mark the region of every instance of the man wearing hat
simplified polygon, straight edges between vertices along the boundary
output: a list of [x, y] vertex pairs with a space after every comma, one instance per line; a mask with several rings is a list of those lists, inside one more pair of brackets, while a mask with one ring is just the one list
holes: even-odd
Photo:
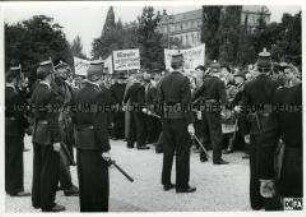
[[72, 118], [75, 128], [75, 145], [77, 149], [78, 175], [79, 184], [80, 212], [108, 212], [109, 190], [109, 181], [108, 164], [110, 145], [108, 135], [108, 119], [107, 121], [108, 113], [107, 108], [109, 108], [111, 101], [109, 93], [103, 89], [103, 64], [95, 64], [89, 66], [87, 73], [87, 81], [76, 95], [74, 101], [74, 108]]
[[275, 204], [273, 203], [273, 199], [269, 199], [263, 198], [260, 194], [260, 183], [259, 179], [260, 163], [260, 150], [266, 145], [261, 142], [263, 134], [269, 131], [270, 127], [267, 121], [271, 113], [268, 106], [271, 105], [275, 91], [276, 91], [277, 85], [270, 77], [272, 66], [270, 58], [271, 56], [269, 52], [265, 49], [258, 55], [257, 67], [259, 74], [255, 79], [245, 84], [242, 99], [242, 104], [243, 108], [241, 128], [246, 143], [250, 145], [250, 200], [252, 209], [257, 210], [263, 208], [271, 210], [275, 209]]
[[60, 165], [59, 163], [60, 170], [59, 181], [60, 185], [59, 189], [63, 190], [65, 196], [77, 196], [79, 192], [77, 186], [73, 185], [69, 166], [73, 165], [72, 158], [73, 160], [73, 151], [74, 137], [73, 126], [71, 122], [71, 113], [68, 109], [72, 102], [74, 95], [74, 91], [72, 87], [68, 84], [67, 80], [69, 76], [70, 71], [69, 65], [64, 62], [60, 61], [59, 64], [54, 67], [55, 68], [54, 81], [59, 91], [64, 95], [64, 101], [63, 106], [59, 116], [61, 139], [61, 147], [65, 147], [60, 149]]
[[115, 82], [110, 88], [112, 98], [116, 106], [116, 108], [119, 108], [113, 114], [113, 123], [114, 123], [112, 135], [114, 139], [124, 139], [124, 128], [125, 124], [124, 122], [125, 120], [124, 113], [125, 112], [120, 110], [124, 95], [125, 90], [126, 88], [126, 84], [124, 74], [119, 74], [119, 75]]
[[[196, 191], [196, 188], [189, 186], [190, 168], [190, 135], [193, 136], [195, 132], [193, 124], [193, 117], [190, 110], [191, 100], [191, 91], [189, 79], [182, 74], [184, 62], [182, 53], [172, 56], [171, 65], [174, 71], [164, 77], [161, 81], [158, 88], [158, 102], [161, 108], [163, 108], [163, 134], [164, 138], [163, 155], [162, 184], [165, 191], [167, 191], [175, 187], [177, 193], [190, 193]], [[176, 185], [172, 184], [171, 179], [171, 175], [174, 153], [176, 153]]]
[[34, 112], [34, 126], [33, 139], [34, 152], [33, 175], [32, 200], [32, 206], [35, 208], [41, 208], [43, 212], [55, 212], [64, 211], [65, 207], [55, 203], [56, 191], [59, 178], [59, 160], [60, 142], [61, 140], [59, 128], [59, 113], [58, 108], [62, 106], [63, 102], [61, 94], [56, 90], [53, 84], [53, 74], [54, 72], [53, 63], [49, 60], [39, 64], [37, 71], [37, 77], [40, 81], [35, 88], [32, 95], [32, 100]]
[[127, 104], [129, 100], [129, 104], [131, 117], [131, 121], [130, 125], [131, 129], [128, 140], [128, 145], [127, 143], [128, 148], [133, 148], [134, 146], [135, 141], [137, 149], [142, 150], [146, 150], [150, 148], [145, 144], [146, 140], [145, 123], [145, 115], [142, 111], [142, 109], [145, 105], [145, 91], [144, 80], [142, 75], [138, 74], [135, 81], [127, 90], [125, 95], [123, 99], [123, 104]]
[[[225, 86], [224, 82], [219, 79], [216, 74], [220, 73], [220, 65], [217, 61], [213, 61], [210, 66], [209, 72], [204, 75], [203, 82], [202, 86], [196, 91], [194, 97], [194, 101], [201, 97], [205, 106], [205, 110], [202, 115], [203, 119], [203, 129], [204, 145], [211, 143], [213, 150], [213, 164], [218, 165], [225, 164], [229, 164], [222, 159], [222, 149], [221, 145], [222, 141], [221, 116], [220, 114], [222, 109], [227, 105], [227, 99], [225, 90]], [[206, 161], [206, 155], [202, 150], [200, 154], [200, 159], [202, 162]]]
[[23, 196], [30, 196], [30, 193], [24, 191], [24, 168], [23, 161], [24, 141], [24, 137], [25, 131], [29, 124], [25, 116], [26, 104], [26, 100], [21, 92], [18, 87], [18, 78], [21, 72], [20, 66], [16, 67], [11, 67], [6, 74], [5, 95], [5, 107], [6, 105], [5, 114], [5, 189], [6, 193], [12, 196], [22, 197]]

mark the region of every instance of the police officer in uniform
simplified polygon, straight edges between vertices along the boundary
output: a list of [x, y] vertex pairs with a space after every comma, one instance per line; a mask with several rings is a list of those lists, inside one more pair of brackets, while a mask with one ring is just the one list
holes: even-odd
[[60, 185], [59, 189], [63, 190], [65, 196], [78, 196], [79, 191], [77, 187], [72, 183], [72, 179], [69, 165], [70, 167], [74, 162], [73, 150], [74, 138], [73, 126], [71, 120], [71, 114], [69, 108], [72, 102], [74, 95], [74, 91], [72, 87], [68, 84], [67, 80], [69, 75], [70, 69], [67, 63], [60, 61], [60, 63], [54, 67], [56, 71], [55, 74], [55, 81], [59, 89], [62, 93], [64, 97], [64, 101], [62, 111], [60, 111], [59, 120], [60, 124], [61, 140], [60, 161], [60, 166], [59, 164], [60, 170], [59, 181]]
[[260, 165], [260, 152], [263, 146], [261, 140], [264, 133], [270, 129], [271, 125], [267, 121], [269, 118], [270, 112], [269, 107], [272, 103], [277, 85], [270, 77], [271, 69], [272, 67], [270, 58], [271, 54], [264, 49], [259, 55], [257, 63], [258, 70], [260, 74], [253, 80], [245, 84], [242, 99], [243, 112], [242, 115], [242, 126], [241, 130], [247, 144], [250, 144], [250, 200], [252, 209], [257, 210], [262, 208], [271, 209], [275, 208], [274, 199], [265, 199], [260, 194], [260, 183], [259, 179]]
[[[165, 191], [175, 188], [177, 193], [190, 193], [196, 191], [196, 188], [189, 185], [190, 169], [190, 134], [193, 136], [195, 132], [193, 124], [193, 118], [190, 110], [191, 100], [191, 91], [189, 79], [182, 74], [184, 61], [182, 54], [172, 56], [171, 65], [174, 70], [173, 72], [167, 75], [162, 79], [158, 89], [158, 100], [159, 104], [163, 109], [163, 134], [164, 138], [163, 155], [162, 184]], [[174, 154], [176, 154], [176, 182], [175, 186], [171, 182], [171, 172]]]
[[[194, 101], [201, 97], [205, 106], [202, 117], [203, 119], [203, 130], [204, 144], [211, 142], [213, 149], [213, 164], [218, 165], [224, 164], [228, 164], [228, 162], [222, 159], [222, 149], [221, 145], [222, 141], [221, 116], [220, 114], [222, 109], [226, 106], [227, 102], [226, 96], [225, 85], [219, 78], [213, 74], [220, 72], [220, 66], [218, 62], [213, 62], [210, 66], [210, 73], [205, 75], [204, 74], [203, 82], [202, 86], [195, 92], [194, 97]], [[206, 161], [206, 155], [202, 150], [200, 154], [200, 159], [202, 162]]]
[[[263, 136], [262, 143], [263, 145], [260, 151], [260, 168], [259, 173], [260, 183], [260, 192], [263, 197], [270, 198], [274, 196], [274, 194], [278, 194], [282, 197], [297, 198], [303, 198], [303, 141], [302, 137], [303, 133], [302, 126], [303, 125], [302, 120], [302, 84], [292, 84], [293, 79], [296, 75], [289, 71], [284, 74], [284, 86], [276, 90], [273, 101], [273, 107], [272, 114], [269, 118], [269, 131], [265, 131]], [[273, 162], [276, 162], [275, 153], [281, 143], [282, 144], [283, 152], [279, 152], [278, 170], [277, 171]]]
[[105, 92], [102, 87], [103, 81], [103, 65], [99, 62], [91, 64], [87, 72], [87, 81], [77, 94], [74, 101], [74, 106], [73, 122], [75, 125], [75, 143], [77, 150], [78, 173], [79, 185], [80, 209], [81, 212], [108, 212], [109, 190], [109, 181], [108, 164], [107, 160], [109, 157], [110, 145], [108, 135], [107, 107], [111, 104], [110, 95]]
[[24, 141], [24, 137], [25, 131], [29, 124], [25, 116], [26, 106], [26, 99], [22, 94], [17, 86], [18, 81], [18, 77], [20, 77], [21, 70], [19, 65], [19, 67], [11, 67], [6, 74], [5, 97], [5, 104], [6, 108], [5, 113], [5, 191], [11, 196], [30, 196], [30, 193], [24, 191], [24, 176], [23, 161]]
[[65, 207], [55, 203], [56, 192], [59, 179], [59, 156], [60, 146], [59, 117], [59, 113], [58, 108], [62, 106], [63, 102], [63, 99], [60, 93], [56, 91], [53, 75], [54, 70], [52, 61], [44, 61], [46, 62], [41, 62], [37, 70], [37, 78], [42, 80], [36, 85], [32, 95], [32, 100], [34, 111], [34, 122], [33, 143], [34, 149], [33, 176], [32, 199], [32, 204], [34, 208], [40, 208], [45, 212], [55, 212], [64, 211]]

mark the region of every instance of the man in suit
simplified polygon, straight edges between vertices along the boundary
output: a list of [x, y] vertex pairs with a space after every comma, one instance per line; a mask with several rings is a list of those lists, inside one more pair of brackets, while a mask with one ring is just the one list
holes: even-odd
[[109, 92], [103, 87], [103, 65], [98, 63], [90, 65], [90, 66], [87, 72], [87, 81], [79, 91], [75, 97], [73, 105], [74, 109], [72, 119], [75, 126], [75, 145], [77, 149], [78, 174], [79, 184], [80, 210], [82, 212], [108, 212], [109, 192], [109, 182], [108, 163], [110, 147], [108, 135], [108, 118], [107, 109], [110, 105], [111, 101]]
[[[174, 71], [162, 79], [158, 91], [158, 103], [163, 109], [163, 133], [164, 137], [162, 179], [162, 184], [165, 191], [167, 191], [175, 187], [177, 193], [191, 193], [197, 190], [189, 185], [190, 169], [190, 135], [194, 135], [193, 117], [189, 108], [191, 104], [191, 92], [189, 79], [182, 74], [184, 62], [182, 54], [172, 56], [171, 65]], [[171, 183], [171, 175], [174, 153], [176, 153], [176, 183], [175, 185]]]

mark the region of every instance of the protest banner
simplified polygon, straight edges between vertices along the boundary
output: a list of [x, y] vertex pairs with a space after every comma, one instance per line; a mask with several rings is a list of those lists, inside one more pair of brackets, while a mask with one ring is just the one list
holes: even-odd
[[118, 71], [127, 70], [140, 69], [140, 58], [139, 49], [129, 49], [127, 50], [123, 50], [113, 51], [114, 70]]
[[171, 65], [171, 61], [172, 55], [178, 54], [179, 53], [183, 54], [184, 60], [184, 70], [189, 71], [193, 70], [199, 65], [204, 65], [205, 63], [205, 44], [203, 44], [201, 45], [193, 48], [187, 49], [177, 50], [169, 49], [165, 49], [164, 51], [165, 65], [166, 69], [171, 71], [172, 70]]

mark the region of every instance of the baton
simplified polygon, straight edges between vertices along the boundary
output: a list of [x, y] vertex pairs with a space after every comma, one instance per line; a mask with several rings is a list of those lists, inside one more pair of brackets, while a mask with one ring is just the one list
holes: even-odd
[[145, 108], [143, 109], [142, 110], [143, 113], [153, 117], [155, 117], [159, 119], [161, 119], [161, 116], [160, 116], [153, 112]]
[[105, 161], [109, 163], [109, 165], [114, 165], [117, 170], [123, 175], [131, 182], [134, 182], [134, 179], [128, 174], [127, 173], [127, 172], [122, 169], [114, 160], [108, 159], [102, 156], [102, 157]]
[[73, 157], [68, 149], [66, 144], [62, 142], [60, 142], [61, 146], [62, 149], [65, 156], [66, 157], [67, 157], [69, 161], [72, 166], [76, 166], [76, 163]]
[[208, 152], [204, 146], [200, 141], [196, 135], [191, 136], [195, 139], [200, 146], [204, 153], [206, 154], [207, 158], [210, 158], [210, 154], [209, 156]]

